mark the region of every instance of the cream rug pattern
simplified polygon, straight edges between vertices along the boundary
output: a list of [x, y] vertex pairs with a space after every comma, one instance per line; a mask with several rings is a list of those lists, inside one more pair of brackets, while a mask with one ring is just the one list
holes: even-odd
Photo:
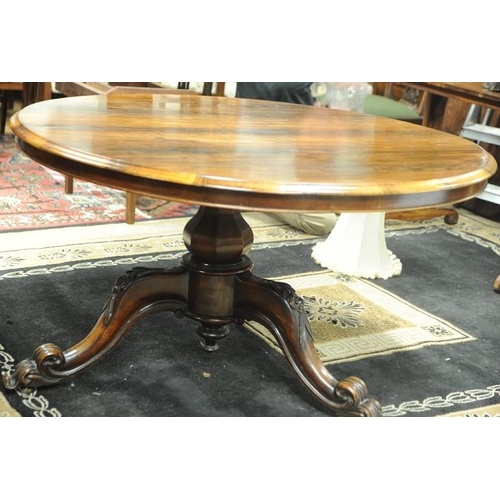
[[[327, 365], [357, 360], [373, 356], [389, 355], [395, 352], [420, 348], [432, 345], [471, 341], [474, 337], [446, 322], [418, 308], [371, 282], [332, 272], [319, 272], [276, 278], [272, 279], [290, 284], [303, 299], [311, 325], [314, 342], [322, 360]], [[276, 342], [269, 332], [258, 323], [248, 322], [247, 327], [276, 349], [280, 350]]]

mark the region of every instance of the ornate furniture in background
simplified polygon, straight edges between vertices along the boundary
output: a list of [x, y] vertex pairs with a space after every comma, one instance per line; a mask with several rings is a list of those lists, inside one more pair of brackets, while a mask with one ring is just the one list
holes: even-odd
[[[500, 92], [491, 90], [485, 87], [483, 82], [402, 82], [402, 85], [429, 93], [429, 101], [424, 118], [423, 124], [434, 128], [443, 129], [443, 119], [447, 105], [450, 100], [456, 100], [468, 107], [467, 115], [464, 119], [459, 116], [460, 124], [457, 130], [447, 130], [453, 133], [457, 133], [463, 137], [484, 144], [486, 149], [491, 144], [490, 153], [495, 154], [494, 148], [500, 145], [500, 128], [491, 125], [492, 116], [496, 112], [496, 120], [498, 124], [500, 117]], [[500, 178], [498, 174], [492, 177], [485, 190], [464, 206], [479, 214], [488, 217], [491, 212], [487, 204], [500, 205]], [[493, 283], [494, 290], [500, 294], [500, 275]]]

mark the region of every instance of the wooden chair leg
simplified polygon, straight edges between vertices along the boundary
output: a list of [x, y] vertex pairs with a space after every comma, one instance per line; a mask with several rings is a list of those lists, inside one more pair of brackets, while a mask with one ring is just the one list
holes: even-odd
[[64, 186], [64, 190], [65, 194], [71, 194], [73, 193], [74, 185], [74, 179], [73, 177], [68, 175], [64, 175], [65, 182]]
[[138, 196], [137, 194], [129, 192], [126, 192], [126, 223], [130, 224], [134, 224], [135, 222], [135, 212]]
[[[138, 196], [136, 193], [126, 192], [126, 223], [131, 224], [135, 224], [135, 212]], [[64, 175], [65, 181], [64, 190], [65, 194], [72, 194], [74, 187], [74, 178], [68, 175]]]

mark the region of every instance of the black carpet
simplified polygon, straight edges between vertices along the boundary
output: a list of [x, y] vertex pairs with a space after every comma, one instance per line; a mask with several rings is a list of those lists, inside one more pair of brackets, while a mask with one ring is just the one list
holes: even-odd
[[[243, 327], [232, 325], [230, 335], [222, 341], [217, 352], [208, 354], [199, 347], [194, 323], [188, 319], [180, 319], [169, 313], [157, 313], [143, 319], [133, 327], [114, 351], [87, 371], [59, 385], [19, 392], [2, 389], [10, 404], [23, 416], [230, 416], [290, 416], [319, 417], [331, 415], [300, 384], [281, 355]], [[479, 238], [467, 238], [439, 229], [434, 232], [390, 234], [387, 245], [403, 262], [403, 275], [385, 280], [375, 280], [378, 285], [473, 335], [478, 340], [455, 344], [434, 346], [327, 366], [337, 379], [356, 374], [366, 382], [370, 395], [380, 402], [386, 416], [435, 416], [499, 403], [500, 383], [498, 355], [500, 351], [499, 296], [492, 291], [493, 280], [500, 272], [500, 257], [490, 243], [484, 246]], [[1, 345], [17, 362], [31, 355], [35, 346], [51, 341], [64, 349], [81, 340], [93, 326], [116, 278], [131, 268], [130, 264], [121, 264], [38, 275], [33, 271], [21, 279], [4, 279], [0, 288]], [[254, 273], [262, 277], [283, 276], [322, 269], [310, 259], [311, 244], [303, 243], [276, 249], [253, 250]]]

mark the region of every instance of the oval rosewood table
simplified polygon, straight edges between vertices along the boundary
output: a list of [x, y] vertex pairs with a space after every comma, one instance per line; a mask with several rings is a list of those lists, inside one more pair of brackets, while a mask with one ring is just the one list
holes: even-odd
[[199, 212], [185, 225], [184, 241], [188, 251], [177, 267], [169, 270], [136, 268], [118, 279], [94, 328], [81, 342], [64, 351], [53, 344], [45, 344], [3, 377], [6, 388], [39, 386], [58, 382], [80, 372], [107, 354], [138, 319], [154, 311], [165, 310], [197, 320], [203, 346], [209, 351], [217, 349], [217, 342], [229, 333], [228, 324], [251, 320], [259, 322], [273, 334], [296, 375], [310, 392], [338, 415], [381, 416], [380, 403], [368, 397], [365, 383], [354, 375], [338, 382], [323, 365], [315, 349], [303, 303], [291, 287], [252, 275], [252, 262], [248, 256], [254, 234], [241, 215], [240, 210], [311, 212], [384, 212], [430, 207], [462, 201], [480, 193], [497, 167], [492, 157], [474, 143], [441, 132], [384, 118], [285, 103], [216, 97], [165, 95], [113, 95], [66, 98], [32, 104], [19, 112], [10, 120], [19, 148], [34, 160], [69, 175], [127, 191], [200, 205]]

